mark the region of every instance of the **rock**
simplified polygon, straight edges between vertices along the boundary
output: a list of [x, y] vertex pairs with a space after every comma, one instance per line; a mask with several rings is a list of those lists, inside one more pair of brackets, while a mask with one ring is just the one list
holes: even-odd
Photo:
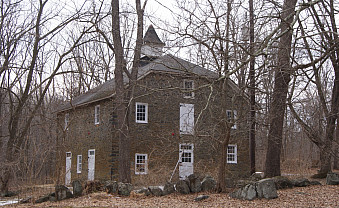
[[253, 199], [257, 198], [256, 184], [255, 183], [253, 184], [248, 184], [244, 187], [239, 189], [236, 191], [231, 193], [230, 196], [230, 197], [235, 198], [249, 200], [255, 200]]
[[56, 185], [55, 188], [55, 192], [56, 200], [58, 200], [58, 201], [66, 199], [74, 197], [73, 196], [73, 194], [71, 192], [66, 186], [62, 185]]
[[167, 182], [164, 187], [163, 194], [163, 195], [167, 195], [175, 192], [174, 184], [169, 182]]
[[318, 181], [310, 181], [310, 185], [323, 185]]
[[216, 182], [213, 177], [209, 176], [207, 176], [202, 180], [201, 189], [203, 191], [214, 191], [216, 187]]
[[273, 199], [278, 197], [277, 192], [277, 190], [273, 179], [267, 178], [269, 179], [265, 179], [259, 180], [256, 184], [256, 189], [258, 198], [260, 198]]
[[119, 182], [118, 185], [118, 194], [124, 196], [129, 196], [133, 188], [133, 185], [129, 183], [123, 183]]
[[190, 192], [190, 190], [188, 185], [184, 180], [180, 180], [176, 183], [175, 187], [177, 192], [181, 193], [182, 194], [189, 194]]
[[260, 180], [264, 178], [264, 173], [262, 172], [257, 172], [253, 173], [250, 177], [250, 181], [251, 180], [257, 181]]
[[104, 190], [104, 186], [103, 185], [100, 181], [96, 180], [94, 181], [86, 181], [85, 188], [84, 187], [84, 192], [87, 194], [99, 191], [103, 191]]
[[298, 178], [294, 180], [293, 181], [294, 186], [299, 187], [305, 187], [310, 185], [310, 181], [308, 179], [304, 178]]
[[157, 186], [152, 186], [148, 187], [148, 189], [151, 194], [155, 196], [162, 196], [163, 194], [163, 192], [161, 188]]
[[143, 188], [136, 190], [135, 189], [135, 193], [140, 194], [144, 194], [145, 196], [149, 196], [151, 194], [148, 188], [143, 187]]
[[[237, 188], [242, 188], [246, 186], [248, 184], [254, 183], [256, 181], [248, 180], [237, 180], [235, 186]], [[234, 182], [234, 179], [233, 180]]]
[[294, 184], [293, 182], [286, 177], [282, 176], [277, 176], [272, 178], [273, 179], [277, 189], [280, 189], [293, 188]]
[[24, 199], [20, 200], [19, 204], [20, 203], [22, 204], [27, 203], [31, 203], [32, 201], [32, 196], [31, 196], [29, 197], [28, 197]]
[[339, 174], [335, 173], [328, 173], [326, 179], [326, 184], [329, 185], [339, 185]]
[[207, 195], [200, 195], [193, 200], [195, 201], [198, 202], [196, 201], [201, 201], [209, 198], [209, 196]]
[[48, 195], [45, 195], [41, 197], [36, 200], [35, 199], [35, 203], [41, 203], [49, 201], [50, 197], [50, 194], [46, 194]]
[[73, 195], [74, 197], [78, 197], [82, 195], [83, 189], [83, 188], [80, 181], [78, 180], [76, 180], [72, 182], [73, 191]]
[[245, 186], [243, 190], [242, 197], [244, 194], [244, 197], [243, 198], [247, 200], [252, 200], [256, 198], [257, 196], [257, 194], [255, 184], [249, 184]]
[[118, 193], [118, 182], [114, 181], [106, 181], [105, 186], [105, 191], [110, 194], [114, 194]]
[[189, 187], [191, 192], [196, 193], [201, 191], [201, 180], [194, 174], [192, 174], [187, 177], [186, 181]]

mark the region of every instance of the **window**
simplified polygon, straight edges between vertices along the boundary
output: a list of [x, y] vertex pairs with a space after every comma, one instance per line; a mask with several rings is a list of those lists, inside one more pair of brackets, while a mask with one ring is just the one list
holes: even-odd
[[184, 98], [194, 98], [194, 91], [193, 93], [194, 87], [194, 81], [192, 80], [184, 80]]
[[136, 153], [135, 156], [135, 174], [147, 174], [147, 154], [140, 154]]
[[148, 104], [146, 103], [136, 103], [136, 110], [135, 114], [136, 118], [136, 123], [148, 123]]
[[68, 130], [69, 122], [69, 113], [66, 113], [65, 116], [65, 121], [64, 124], [65, 122], [64, 130]]
[[96, 105], [95, 108], [95, 124], [99, 124], [100, 122], [100, 105]]
[[237, 145], [228, 145], [227, 152], [227, 163], [232, 163], [236, 164], [237, 162]]
[[77, 173], [81, 173], [82, 171], [82, 155], [78, 155], [77, 158]]
[[237, 111], [235, 110], [233, 110], [233, 114], [232, 116], [232, 112], [231, 110], [227, 110], [226, 112], [227, 114], [227, 118], [229, 122], [233, 123], [233, 126], [230, 128], [235, 129], [237, 129], [237, 126], [235, 121], [237, 118]]

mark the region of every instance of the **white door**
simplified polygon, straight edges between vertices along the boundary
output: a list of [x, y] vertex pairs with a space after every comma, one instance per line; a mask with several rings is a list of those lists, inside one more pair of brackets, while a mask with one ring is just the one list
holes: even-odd
[[179, 179], [182, 180], [186, 179], [189, 175], [193, 174], [193, 164], [194, 158], [193, 151], [194, 147], [193, 144], [179, 144]]
[[66, 166], [65, 170], [66, 168], [65, 179], [65, 185], [69, 185], [71, 182], [71, 161], [72, 153], [70, 152], [66, 152]]
[[194, 132], [194, 105], [192, 104], [188, 104], [180, 103], [180, 134], [193, 134]]
[[90, 181], [94, 180], [95, 166], [95, 151], [94, 149], [90, 149], [89, 151], [88, 149], [88, 180]]

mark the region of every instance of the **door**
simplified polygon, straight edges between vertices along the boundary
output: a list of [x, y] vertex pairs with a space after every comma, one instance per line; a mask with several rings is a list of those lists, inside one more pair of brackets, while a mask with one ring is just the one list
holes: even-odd
[[179, 144], [179, 179], [182, 180], [186, 179], [189, 175], [193, 174], [193, 164], [194, 158], [193, 151], [194, 147], [193, 144]]
[[66, 152], [66, 166], [65, 170], [66, 168], [65, 179], [65, 185], [69, 185], [71, 182], [71, 161], [72, 153], [70, 152]]
[[90, 181], [94, 180], [95, 166], [95, 151], [94, 149], [90, 149], [89, 151], [88, 149], [88, 180]]
[[194, 132], [194, 105], [192, 104], [187, 104], [181, 103], [180, 106], [180, 134], [193, 134]]

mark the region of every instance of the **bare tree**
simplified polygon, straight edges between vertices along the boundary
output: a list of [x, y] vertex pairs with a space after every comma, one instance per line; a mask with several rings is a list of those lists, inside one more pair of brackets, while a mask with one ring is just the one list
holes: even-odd
[[[9, 104], [9, 111], [7, 133], [6, 137], [1, 137], [2, 141], [6, 140], [4, 155], [1, 165], [0, 186], [0, 193], [5, 194], [8, 192], [9, 181], [15, 172], [11, 166], [19, 159], [19, 155], [27, 140], [27, 136], [32, 122], [42, 103], [54, 78], [63, 64], [68, 55], [79, 42], [84, 33], [81, 30], [77, 39], [73, 42], [63, 48], [59, 44], [60, 50], [56, 49], [55, 60], [55, 64], [50, 71], [46, 72], [43, 80], [37, 79], [37, 73], [43, 70], [46, 65], [45, 59], [51, 58], [48, 47], [56, 47], [52, 43], [53, 38], [79, 17], [80, 13], [75, 13], [62, 20], [55, 26], [48, 25], [49, 21], [52, 17], [44, 13], [48, 1], [39, 0], [36, 5], [32, 3], [32, 10], [30, 15], [20, 8], [26, 6], [24, 1], [2, 1], [3, 7], [3, 11], [10, 11], [7, 16], [2, 13], [2, 23], [1, 32], [2, 36], [1, 63], [1, 68], [0, 72], [2, 83], [2, 87], [6, 93]], [[36, 95], [38, 95], [33, 104], [32, 99]], [[23, 118], [24, 112], [29, 112], [27, 116]], [[34, 81], [40, 81], [38, 84]]]
[[[302, 111], [296, 109], [295, 105], [298, 99], [296, 97], [293, 105], [291, 96], [290, 99], [289, 106], [293, 114], [300, 124], [310, 140], [319, 147], [320, 153], [320, 169], [318, 174], [314, 175], [314, 177], [326, 177], [327, 173], [332, 170], [331, 163], [331, 157], [336, 154], [333, 152], [334, 148], [336, 121], [338, 117], [339, 99], [339, 66], [338, 61], [339, 57], [337, 28], [335, 16], [336, 13], [334, 1], [330, 0], [331, 1], [324, 1], [316, 5], [312, 5], [309, 9], [310, 19], [313, 20], [314, 30], [318, 32], [314, 35], [314, 31], [306, 31], [305, 23], [299, 22], [301, 32], [302, 42], [311, 63], [311, 70], [304, 70], [303, 74], [307, 77], [307, 85], [316, 89], [317, 95], [315, 99], [319, 101], [319, 106], [321, 110], [320, 115], [322, 121], [318, 121], [320, 128], [315, 128], [313, 124], [308, 123], [304, 118], [308, 117], [302, 114]], [[330, 71], [334, 78], [329, 90], [326, 89], [327, 80], [323, 79], [322, 73], [327, 73]], [[314, 41], [317, 40], [321, 43], [320, 46]], [[317, 59], [322, 61], [317, 63]], [[321, 50], [319, 53], [319, 47]], [[325, 64], [329, 62], [331, 64]]]
[[282, 141], [282, 133], [284, 117], [284, 114], [286, 106], [286, 100], [288, 89], [288, 85], [290, 81], [291, 65], [290, 58], [292, 38], [291, 24], [295, 13], [295, 8], [297, 0], [285, 0], [281, 16], [281, 27], [282, 35], [280, 38], [278, 49], [278, 64], [275, 70], [275, 79], [273, 95], [272, 102], [269, 114], [270, 125], [268, 137], [268, 147], [266, 157], [265, 169], [265, 173], [266, 177], [271, 177], [281, 175], [280, 162], [280, 156]]

